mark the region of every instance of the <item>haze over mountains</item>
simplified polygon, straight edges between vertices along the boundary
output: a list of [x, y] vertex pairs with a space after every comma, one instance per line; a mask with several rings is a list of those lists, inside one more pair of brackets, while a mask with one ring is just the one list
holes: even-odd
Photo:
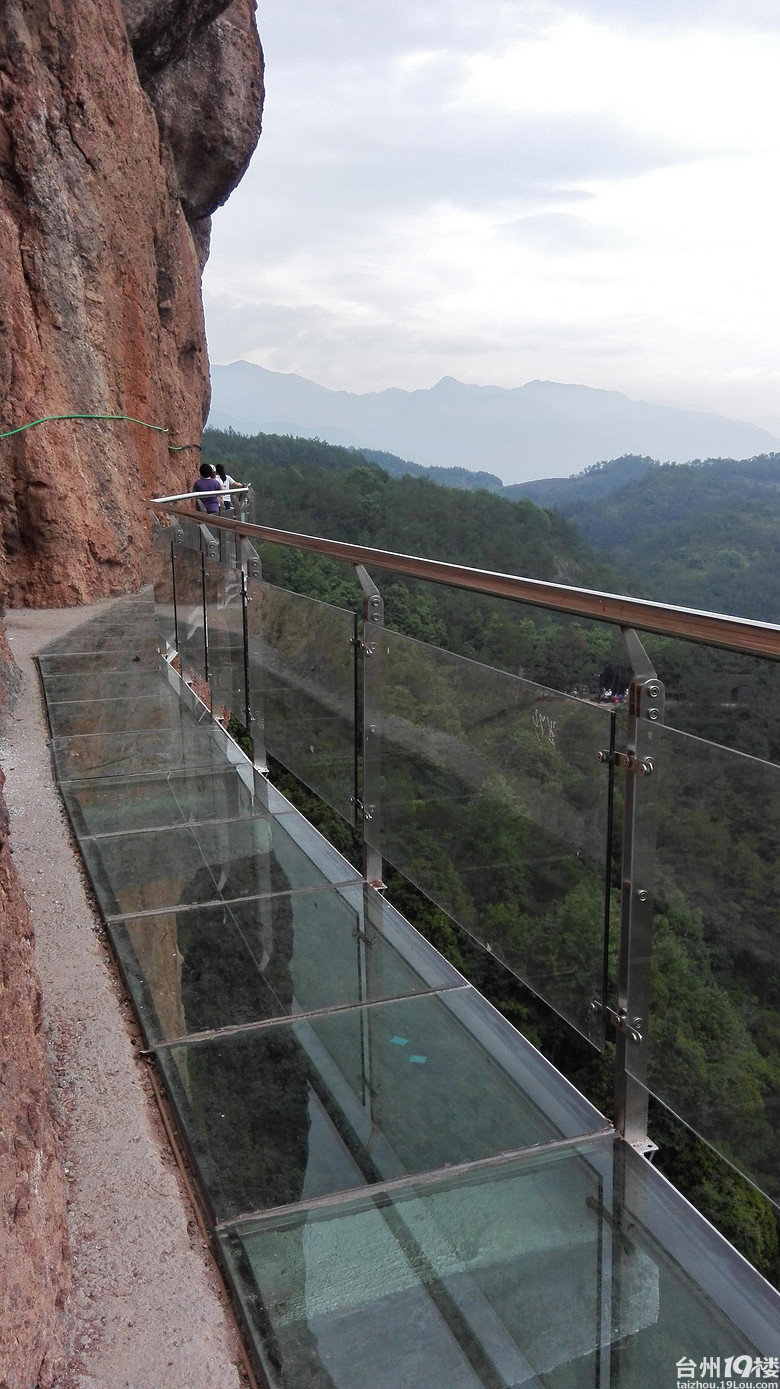
[[631, 454], [676, 461], [710, 457], [748, 458], [780, 449], [780, 438], [758, 426], [699, 411], [631, 400], [622, 393], [536, 380], [518, 388], [466, 385], [448, 376], [427, 390], [407, 391], [396, 388], [364, 394], [329, 390], [297, 375], [274, 372], [240, 360], [226, 366], [212, 366], [212, 408], [208, 423], [215, 428], [316, 437], [330, 443], [389, 451], [427, 466], [491, 470], [508, 484], [544, 477], [564, 477], [601, 459]]

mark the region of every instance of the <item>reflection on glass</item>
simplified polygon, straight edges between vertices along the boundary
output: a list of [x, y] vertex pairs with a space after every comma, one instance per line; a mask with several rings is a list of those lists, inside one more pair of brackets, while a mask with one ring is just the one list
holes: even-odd
[[155, 731], [180, 728], [183, 719], [181, 703], [173, 689], [157, 676], [157, 687], [154, 691], [134, 697], [84, 701], [54, 701], [49, 704], [49, 718], [53, 734], [66, 737], [82, 734], [107, 734], [128, 731]]
[[153, 603], [150, 594], [145, 593], [129, 600], [118, 600], [110, 605], [97, 617], [73, 629], [47, 646], [41, 654], [43, 658], [73, 653], [123, 652], [126, 662], [139, 651], [156, 646]]
[[[776, 1025], [780, 1003], [780, 935], [777, 929], [777, 904], [780, 893], [780, 767], [663, 727], [657, 761], [659, 816], [647, 1082], [649, 1089], [760, 1186], [774, 1200], [780, 1203], [780, 1173], [776, 1137], [780, 1120], [780, 1034]], [[629, 1048], [628, 1066], [642, 1077], [640, 1050]]]
[[58, 777], [63, 780], [90, 777], [118, 776], [131, 777], [148, 772], [158, 772], [173, 768], [196, 768], [224, 765], [224, 761], [207, 727], [189, 727], [184, 723], [177, 729], [154, 732], [139, 731], [120, 734], [77, 735], [70, 737], [53, 737], [52, 750]]
[[205, 637], [203, 603], [203, 590], [201, 556], [198, 551], [177, 547], [175, 555], [176, 610], [178, 634], [178, 650], [181, 662], [181, 673], [185, 680], [205, 678]]
[[[614, 1186], [611, 1138], [578, 1144], [576, 1148], [513, 1160], [498, 1168], [387, 1193], [226, 1227], [220, 1243], [270, 1385], [306, 1384], [341, 1389], [396, 1389], [400, 1386], [516, 1389], [520, 1385], [565, 1389], [649, 1389], [676, 1382], [678, 1362], [697, 1365], [716, 1354], [760, 1354], [743, 1327], [716, 1304], [712, 1293], [738, 1300], [738, 1283], [708, 1275], [706, 1291], [668, 1252], [657, 1233], [666, 1213], [661, 1179], [648, 1165], [634, 1180], [635, 1202], [624, 1205]], [[692, 1246], [709, 1243], [704, 1224], [690, 1210]], [[706, 1251], [724, 1265], [723, 1247]]]
[[241, 572], [208, 558], [205, 562], [209, 655], [209, 678], [212, 695], [212, 707], [216, 715], [227, 709], [242, 723], [246, 721], [246, 689], [244, 655], [244, 622]]
[[354, 659], [355, 615], [253, 579], [248, 582], [249, 610], [250, 700], [262, 708], [265, 745], [270, 753], [347, 818], [353, 819], [355, 786]]
[[225, 769], [223, 764], [217, 769], [206, 768], [192, 771], [172, 771], [163, 776], [148, 775], [135, 778], [97, 778], [63, 783], [61, 790], [76, 832], [80, 837], [229, 818], [234, 819], [262, 813], [263, 807], [250, 792], [236, 771]]
[[191, 1033], [393, 996], [423, 992], [433, 987], [461, 985], [463, 981], [430, 949], [415, 968], [364, 913], [362, 888], [327, 889], [279, 895], [114, 922], [110, 930], [148, 1037], [153, 1043]]
[[165, 527], [157, 522], [153, 523], [151, 556], [152, 576], [154, 591], [154, 611], [157, 634], [163, 650], [166, 644], [173, 648], [175, 644], [175, 609], [173, 583], [172, 542], [174, 531], [172, 527]]
[[206, 902], [287, 892], [292, 881], [298, 888], [325, 885], [324, 876], [273, 818], [256, 816], [250, 819], [206, 822], [157, 830], [153, 833], [120, 834], [84, 841], [81, 847], [99, 900], [108, 916], [166, 909]]
[[604, 945], [607, 774], [595, 755], [609, 744], [609, 711], [386, 631], [382, 633], [381, 813], [367, 828], [383, 854], [558, 1011], [594, 1041], [589, 1004], [601, 999]]
[[[89, 657], [85, 659], [82, 670], [74, 670], [63, 673], [52, 673], [46, 668], [42, 667], [45, 694], [48, 707], [57, 702], [90, 702], [137, 697], [142, 698], [156, 695], [160, 687], [161, 677], [157, 668], [159, 658], [155, 652], [153, 664], [141, 660], [116, 668], [102, 664], [93, 666]], [[107, 660], [109, 653], [104, 653]]]
[[261, 1030], [175, 1047], [160, 1054], [190, 1144], [207, 1176], [208, 1190], [220, 1219], [353, 1186], [485, 1157], [561, 1136], [558, 1127], [531, 1101], [523, 1088], [482, 1048], [445, 1002], [456, 994], [413, 998], [318, 1016]]
[[157, 672], [161, 660], [156, 645], [150, 641], [129, 652], [121, 649], [102, 649], [85, 653], [67, 653], [56, 655], [41, 655], [36, 658], [44, 678], [47, 682], [53, 677], [70, 677], [85, 680], [88, 676], [95, 675], [101, 678], [105, 675], [117, 676], [121, 673], [128, 677], [140, 674], [144, 676]]

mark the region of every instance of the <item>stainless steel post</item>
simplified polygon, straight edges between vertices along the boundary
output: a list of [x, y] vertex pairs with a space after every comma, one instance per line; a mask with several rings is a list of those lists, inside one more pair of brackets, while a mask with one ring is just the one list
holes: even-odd
[[615, 1086], [615, 1123], [620, 1134], [641, 1153], [652, 1147], [647, 1136], [648, 1094], [646, 1087], [650, 993], [650, 979], [657, 821], [659, 752], [664, 714], [664, 689], [636, 632], [631, 627], [622, 631], [633, 675], [629, 688], [626, 752], [617, 754], [618, 765], [625, 766], [625, 788], [617, 1010], [610, 1013], [617, 1030]]
[[267, 775], [268, 770], [264, 723], [264, 712], [262, 688], [260, 684], [253, 685], [252, 673], [251, 644], [253, 639], [256, 663], [261, 657], [259, 609], [252, 610], [253, 599], [251, 589], [253, 580], [258, 581], [262, 579], [262, 565], [254, 546], [243, 538], [240, 542], [240, 559], [242, 570], [242, 606], [245, 692], [245, 724], [252, 743], [254, 768], [263, 775]]
[[382, 654], [381, 637], [384, 622], [384, 602], [375, 584], [363, 566], [358, 564], [355, 569], [363, 594], [362, 634], [358, 649], [361, 656], [361, 678], [356, 684], [360, 692], [357, 706], [356, 729], [356, 753], [359, 747], [361, 772], [357, 799], [357, 806], [362, 826], [363, 874], [368, 883], [378, 886], [382, 883], [381, 826], [381, 675]]

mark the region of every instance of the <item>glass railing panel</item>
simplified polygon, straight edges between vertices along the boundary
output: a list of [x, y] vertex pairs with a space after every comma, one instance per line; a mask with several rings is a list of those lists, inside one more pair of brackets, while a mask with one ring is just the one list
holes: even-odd
[[381, 929], [384, 902], [378, 910], [379, 926], [364, 913], [363, 888], [359, 887], [296, 892], [110, 923], [111, 936], [151, 1045], [192, 1033], [401, 995], [412, 995], [438, 987], [459, 987], [465, 982], [432, 951], [415, 966]]
[[[610, 1384], [619, 1389], [655, 1389], [669, 1380], [669, 1366], [673, 1367], [671, 1384], [714, 1384], [715, 1389], [726, 1389], [730, 1381], [738, 1389], [767, 1382], [762, 1370], [753, 1369], [757, 1360], [776, 1354], [780, 1321], [780, 1296], [688, 1202], [679, 1192], [628, 1144], [616, 1140], [614, 1158], [614, 1194], [611, 1209], [605, 1210], [605, 1219], [614, 1221], [611, 1255], [613, 1274], [613, 1317], [619, 1326], [634, 1316], [641, 1296], [649, 1313], [635, 1334], [613, 1339]], [[644, 1264], [652, 1280], [636, 1277]]]
[[81, 838], [134, 830], [224, 819], [247, 818], [262, 811], [262, 807], [239, 776], [221, 763], [218, 769], [207, 768], [193, 771], [173, 771], [163, 776], [148, 775], [136, 778], [100, 778], [63, 782], [61, 792], [76, 833]]
[[648, 1041], [628, 1048], [628, 1069], [641, 1080], [647, 1065], [647, 1087], [772, 1198], [780, 1203], [780, 1165], [776, 1137], [780, 1120], [780, 935], [777, 928], [777, 903], [780, 890], [780, 767], [668, 728], [662, 728], [657, 759], [659, 814]]
[[120, 834], [83, 841], [82, 849], [98, 900], [107, 916], [162, 910], [201, 903], [287, 892], [292, 888], [324, 886], [326, 881], [319, 868], [306, 857], [278, 822], [268, 816], [248, 819], [216, 821], [159, 829], [151, 833]]
[[152, 531], [151, 562], [156, 632], [163, 650], [166, 644], [172, 648], [175, 647], [176, 628], [175, 619], [175, 604], [173, 578], [172, 543], [174, 532], [173, 527], [164, 527], [155, 522]]
[[246, 693], [242, 575], [240, 571], [214, 560], [206, 559], [205, 564], [209, 657], [209, 681], [212, 697], [212, 711], [219, 716], [225, 708], [244, 725], [246, 718]]
[[[469, 1031], [466, 1003], [457, 1012], [448, 1004], [474, 992], [468, 989], [355, 1008], [211, 1040], [175, 1046], [159, 1053], [181, 1122], [219, 1219], [343, 1189], [486, 1157], [561, 1137], [560, 1127], [532, 1099], [519, 1076], [490, 1055]], [[515, 1069], [534, 1071], [542, 1059], [516, 1035]], [[572, 1104], [563, 1119], [567, 1123], [587, 1107], [591, 1132], [605, 1122], [590, 1106]]]
[[355, 767], [355, 614], [281, 589], [252, 578], [248, 581], [249, 607], [250, 700], [255, 716], [262, 716], [264, 742], [268, 751], [348, 820], [354, 817]]
[[720, 1355], [715, 1384], [726, 1385], [725, 1357], [765, 1357], [776, 1340], [777, 1297], [747, 1266], [733, 1267], [729, 1246], [645, 1163], [628, 1153], [630, 1172], [622, 1175], [620, 1146], [607, 1137], [549, 1153], [531, 1154], [492, 1168], [329, 1204], [226, 1226], [219, 1234], [221, 1248], [253, 1345], [271, 1389], [302, 1383], [349, 1389], [396, 1389], [400, 1385], [494, 1389], [652, 1389], [691, 1382], [690, 1365], [701, 1384], [714, 1382], [698, 1366]]
[[608, 773], [596, 755], [610, 743], [610, 712], [606, 707], [570, 697], [385, 630], [381, 636], [381, 804], [365, 831], [387, 860], [407, 876], [564, 1017], [598, 1045], [591, 1004], [602, 1001], [605, 934]]
[[178, 650], [181, 662], [181, 672], [184, 679], [205, 679], [205, 637], [203, 599], [202, 564], [200, 552], [186, 547], [177, 547], [175, 555], [176, 611], [178, 635]]

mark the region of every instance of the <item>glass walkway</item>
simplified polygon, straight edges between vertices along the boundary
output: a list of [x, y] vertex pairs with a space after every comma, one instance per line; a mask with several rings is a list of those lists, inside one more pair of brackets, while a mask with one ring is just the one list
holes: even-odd
[[145, 594], [116, 604], [40, 656], [58, 782], [124, 978], [176, 1116], [257, 1366], [273, 1389], [533, 1389], [658, 1389], [691, 1380], [708, 1359], [729, 1360], [733, 1382], [778, 1382], [780, 1297], [516, 1030], [496, 1012], [268, 782], [159, 651], [153, 600]]

